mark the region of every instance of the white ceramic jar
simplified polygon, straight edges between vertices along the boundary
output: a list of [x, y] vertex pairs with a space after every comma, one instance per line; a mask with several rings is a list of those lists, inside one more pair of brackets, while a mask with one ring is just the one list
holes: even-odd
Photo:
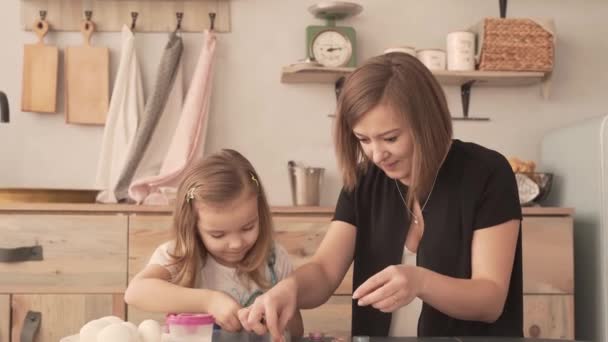
[[417, 51], [416, 55], [419, 60], [430, 70], [446, 70], [446, 54], [444, 50], [438, 49], [422, 49]]
[[387, 48], [384, 52], [385, 54], [393, 52], [396, 52], [409, 54], [415, 57], [416, 55], [416, 50], [414, 47], [408, 46], [402, 46], [400, 47], [395, 47]]
[[461, 71], [470, 71], [475, 70], [475, 35], [473, 32], [465, 31], [456, 31], [454, 32], [450, 32], [447, 36], [447, 66], [448, 70]]

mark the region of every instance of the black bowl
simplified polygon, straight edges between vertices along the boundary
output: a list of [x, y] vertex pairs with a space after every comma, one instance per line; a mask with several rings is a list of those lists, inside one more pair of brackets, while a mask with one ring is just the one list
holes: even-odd
[[553, 173], [533, 172], [517, 172], [517, 174], [527, 177], [531, 180], [537, 185], [539, 189], [539, 193], [531, 200], [520, 204], [523, 205], [532, 205], [536, 203], [542, 202], [547, 196], [550, 192], [553, 180]]

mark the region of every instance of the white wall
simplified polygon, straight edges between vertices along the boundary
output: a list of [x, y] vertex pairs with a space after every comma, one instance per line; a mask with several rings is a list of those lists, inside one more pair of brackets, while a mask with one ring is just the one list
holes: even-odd
[[[223, 147], [237, 148], [250, 159], [263, 177], [272, 205], [291, 204], [285, 163], [292, 159], [327, 168], [327, 186], [323, 188], [322, 205], [333, 205], [340, 187], [333, 154], [331, 135], [331, 119], [325, 116], [335, 108], [333, 85], [283, 84], [279, 82], [281, 67], [304, 57], [305, 26], [321, 23], [307, 12], [307, 7], [316, 1], [274, 0], [231, 0], [232, 32], [219, 35], [215, 81], [206, 151], [211, 152]], [[473, 88], [469, 114], [490, 117], [490, 122], [455, 122], [456, 138], [478, 142], [508, 155], [538, 160], [540, 139], [548, 130], [583, 118], [607, 113], [608, 67], [605, 62], [608, 51], [608, 2], [603, 0], [510, 0], [508, 16], [546, 16], [555, 18], [558, 34], [557, 57], [550, 100], [541, 99], [539, 86], [519, 88]], [[0, 5], [3, 20], [0, 35], [3, 47], [0, 59], [0, 87], [9, 97], [12, 111], [11, 124], [0, 124], [0, 187], [37, 187], [90, 188], [93, 184], [103, 128], [66, 125], [62, 114], [20, 113], [22, 44], [36, 41], [33, 34], [21, 30], [19, 1], [3, 1]], [[359, 48], [357, 52], [360, 61], [377, 54], [392, 45], [414, 45], [419, 48], [444, 47], [447, 32], [468, 27], [483, 16], [498, 16], [498, 1], [478, 0], [361, 0], [363, 13], [345, 22], [357, 29]], [[156, 68], [167, 34], [137, 33], [137, 47], [146, 85], [146, 94], [150, 93]], [[93, 44], [110, 46], [113, 75], [116, 71], [120, 45], [120, 33], [97, 33], [93, 39]], [[200, 46], [201, 34], [184, 34], [186, 75], [193, 70]], [[80, 43], [80, 34], [51, 32], [47, 40], [61, 47]], [[445, 88], [454, 115], [461, 115], [459, 87]]]

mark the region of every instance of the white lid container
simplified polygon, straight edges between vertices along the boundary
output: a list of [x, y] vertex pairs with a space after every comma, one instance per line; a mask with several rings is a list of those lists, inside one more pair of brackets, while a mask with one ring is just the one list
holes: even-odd
[[169, 314], [166, 318], [166, 324], [168, 328], [170, 340], [173, 342], [212, 342], [213, 326], [215, 321], [212, 315], [204, 314], [194, 314], [182, 313], [180, 314]]

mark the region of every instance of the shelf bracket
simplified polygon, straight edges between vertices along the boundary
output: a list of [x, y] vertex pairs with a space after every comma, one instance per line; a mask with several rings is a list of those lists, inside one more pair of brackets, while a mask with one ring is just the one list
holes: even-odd
[[471, 86], [476, 82], [472, 80], [461, 85], [461, 97], [463, 113], [463, 118], [468, 118], [468, 114], [470, 99]]
[[463, 113], [463, 117], [452, 117], [453, 120], [468, 121], [489, 121], [489, 118], [475, 117], [471, 117], [468, 115], [470, 99], [471, 89], [473, 85], [476, 81], [471, 79], [470, 81], [463, 83], [460, 88], [461, 90], [461, 98]]
[[500, 18], [504, 18], [506, 17], [507, 7], [507, 1], [509, 0], [499, 0]]

